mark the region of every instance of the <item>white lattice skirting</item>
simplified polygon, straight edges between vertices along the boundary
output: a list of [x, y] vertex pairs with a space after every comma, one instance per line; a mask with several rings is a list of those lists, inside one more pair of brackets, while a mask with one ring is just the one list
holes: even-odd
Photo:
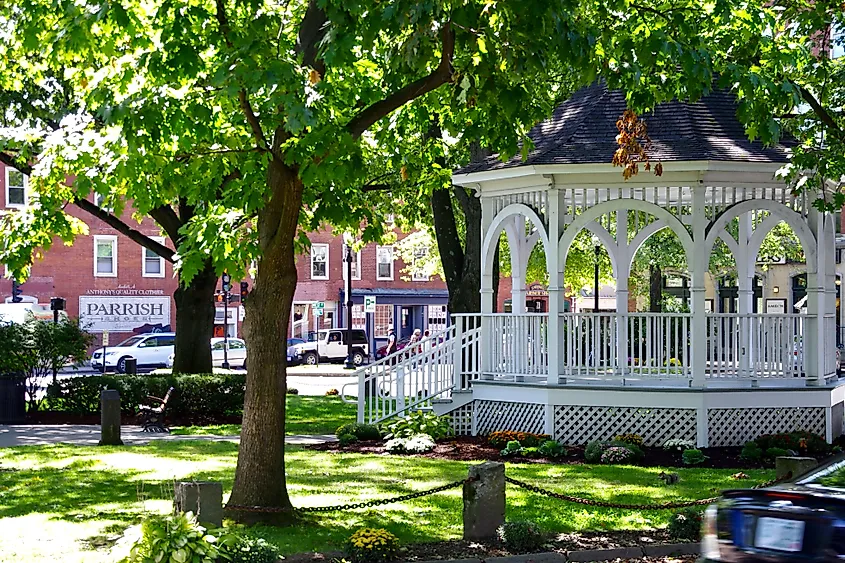
[[450, 412], [449, 415], [451, 419], [451, 425], [455, 435], [461, 436], [472, 435], [472, 423], [474, 411], [474, 401], [470, 401], [469, 403], [458, 408]]
[[615, 436], [621, 434], [638, 434], [643, 437], [645, 446], [661, 446], [668, 439], [677, 438], [695, 441], [696, 435], [696, 411], [692, 409], [627, 407], [609, 407], [569, 405], [555, 406], [554, 417], [554, 437], [566, 444], [575, 445], [582, 445], [594, 440], [611, 440]]
[[529, 432], [539, 434], [544, 433], [545, 419], [545, 405], [541, 404], [518, 403], [512, 402], [475, 400], [476, 435], [486, 435], [495, 431], [507, 430]]
[[764, 434], [797, 431], [808, 431], [825, 436], [825, 407], [785, 407], [783, 408], [740, 408], [708, 409], [708, 442], [711, 447], [728, 446], [740, 446]]

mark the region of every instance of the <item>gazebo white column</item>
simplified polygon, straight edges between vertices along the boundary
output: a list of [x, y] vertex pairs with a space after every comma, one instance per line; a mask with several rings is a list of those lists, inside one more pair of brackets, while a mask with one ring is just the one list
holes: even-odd
[[832, 232], [833, 217], [811, 208], [808, 218], [811, 230], [816, 238], [816, 254], [815, 269], [811, 268], [809, 262], [807, 273], [807, 316], [803, 338], [803, 355], [808, 385], [823, 385], [827, 371], [827, 358], [835, 353], [826, 346], [827, 334], [825, 316], [835, 314], [835, 290], [833, 270], [835, 242]]
[[[617, 210], [616, 215], [616, 236], [617, 242], [615, 251], [616, 257], [616, 305], [617, 339], [616, 345], [617, 369], [622, 377], [626, 376], [628, 369], [628, 311], [630, 266], [632, 261], [631, 248], [628, 243], [628, 215], [627, 210]], [[622, 194], [624, 198], [630, 198], [630, 190], [624, 189]]]
[[559, 191], [552, 186], [548, 193], [547, 221], [550, 247], [546, 251], [547, 268], [549, 273], [549, 304], [547, 334], [548, 350], [548, 363], [547, 384], [552, 385], [560, 384], [561, 352], [563, 348], [561, 328], [561, 314], [564, 308], [564, 294], [565, 290], [563, 273], [565, 265], [560, 262], [560, 239], [565, 229], [565, 202]]
[[747, 374], [752, 363], [751, 352], [751, 344], [752, 320], [749, 316], [753, 311], [753, 284], [755, 269], [756, 256], [751, 256], [750, 244], [753, 232], [752, 215], [749, 211], [738, 216], [739, 229], [735, 259], [737, 275], [738, 297], [738, 312], [740, 316], [737, 323], [737, 328], [740, 341], [739, 373]]
[[[688, 259], [692, 276], [691, 299], [691, 311], [692, 315], [691, 330], [691, 365], [693, 378], [691, 383], [696, 387], [705, 387], [706, 358], [707, 350], [707, 332], [705, 310], [705, 275], [709, 268], [709, 256], [707, 256], [705, 240], [706, 234], [706, 227], [708, 222], [705, 211], [705, 186], [700, 184], [692, 187], [692, 224], [693, 254]], [[700, 431], [707, 426], [699, 421], [698, 427]], [[700, 435], [699, 444], [703, 443]]]
[[[480, 364], [481, 377], [484, 378], [484, 374], [490, 372], [492, 368], [490, 364], [491, 354], [490, 344], [492, 339], [491, 330], [491, 315], [494, 310], [493, 266], [487, 263], [489, 259], [495, 259], [495, 253], [490, 253], [493, 258], [488, 258], [487, 254], [482, 251], [481, 278], [481, 317]], [[493, 202], [490, 198], [481, 198], [482, 212], [482, 241], [484, 239], [491, 226], [495, 214]]]

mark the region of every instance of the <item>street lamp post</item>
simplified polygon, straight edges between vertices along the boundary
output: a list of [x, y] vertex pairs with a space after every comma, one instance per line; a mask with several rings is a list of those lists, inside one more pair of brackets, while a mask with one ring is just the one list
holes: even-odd
[[597, 244], [594, 249], [595, 254], [594, 277], [594, 313], [598, 313], [599, 309], [599, 258], [601, 247]]
[[352, 313], [353, 309], [352, 290], [352, 273], [353, 253], [351, 241], [347, 241], [345, 258], [347, 274], [346, 277], [346, 304], [347, 310], [346, 314], [347, 320], [346, 336], [347, 344], [347, 355], [344, 366], [345, 369], [355, 369], [355, 365], [353, 359], [353, 346], [351, 337]]

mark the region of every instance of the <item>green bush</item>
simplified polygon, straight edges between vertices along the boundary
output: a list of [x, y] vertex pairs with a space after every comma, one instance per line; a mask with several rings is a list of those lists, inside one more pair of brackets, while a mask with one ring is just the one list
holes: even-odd
[[167, 407], [167, 415], [198, 420], [215, 419], [229, 415], [238, 415], [242, 413], [245, 388], [245, 376], [237, 374], [203, 374], [199, 375], [112, 375], [77, 377], [60, 380], [47, 386], [46, 401], [49, 410], [83, 415], [100, 413], [100, 390], [113, 389], [119, 392], [121, 399], [121, 408], [124, 414], [135, 415], [138, 405], [150, 403], [148, 395], [162, 398], [172, 386], [174, 390]]
[[600, 463], [602, 455], [606, 447], [606, 443], [596, 440], [597, 441], [592, 441], [587, 444], [584, 455], [585, 459], [588, 463]]
[[514, 440], [507, 443], [506, 447], [501, 451], [501, 456], [513, 456], [521, 454], [522, 447], [519, 441]]
[[699, 465], [705, 462], [708, 458], [701, 450], [697, 449], [689, 449], [684, 451], [682, 455], [683, 463], [686, 465]]
[[528, 458], [537, 458], [542, 456], [541, 451], [540, 453], [540, 448], [536, 447], [526, 447], [521, 449], [518, 455]]
[[377, 426], [363, 423], [350, 423], [340, 426], [336, 431], [336, 435], [339, 439], [341, 435], [349, 434], [353, 435], [359, 440], [376, 440], [381, 439], [382, 436], [380, 431]]
[[644, 441], [643, 437], [638, 434], [621, 434], [614, 437], [614, 442], [619, 442], [640, 447], [644, 446]]
[[696, 541], [700, 539], [701, 525], [702, 524], [703, 512], [699, 509], [693, 507], [689, 507], [680, 510], [671, 517], [668, 527], [668, 531], [671, 537], [676, 539]]
[[286, 393], [289, 395], [297, 395], [299, 394], [299, 390], [296, 388], [287, 388], [287, 389]]
[[763, 435], [754, 440], [764, 452], [772, 448], [778, 448], [798, 452], [803, 455], [824, 456], [829, 454], [832, 446], [826, 442], [822, 436], [810, 432], [802, 431], [783, 433]]
[[510, 551], [519, 552], [530, 552], [538, 550], [543, 544], [545, 540], [545, 536], [540, 529], [535, 523], [527, 521], [515, 521], [513, 522], [507, 522], [499, 528], [498, 533], [501, 540]]
[[408, 438], [415, 435], [422, 434], [426, 434], [432, 437], [435, 441], [443, 439], [453, 435], [450, 418], [445, 416], [439, 416], [430, 412], [416, 411], [404, 417], [400, 418], [388, 425], [388, 434], [384, 437], [388, 439], [397, 438]]
[[338, 438], [339, 443], [341, 447], [345, 447], [350, 445], [358, 441], [358, 439], [355, 435], [348, 433], [344, 434], [341, 434]]
[[787, 456], [792, 455], [790, 451], [783, 448], [773, 447], [769, 447], [765, 452], [766, 457], [773, 459], [779, 457]]
[[558, 442], [554, 440], [547, 440], [540, 445], [539, 452], [542, 456], [549, 458], [557, 458], [567, 456], [567, 449]]
[[759, 462], [763, 458], [764, 452], [756, 442], [750, 441], [745, 444], [741, 452], [740, 458], [748, 462]]

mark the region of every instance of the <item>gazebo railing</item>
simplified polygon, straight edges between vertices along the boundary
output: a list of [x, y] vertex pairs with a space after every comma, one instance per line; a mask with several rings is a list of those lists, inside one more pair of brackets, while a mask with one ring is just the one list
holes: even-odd
[[804, 377], [804, 346], [803, 337], [807, 315], [797, 314], [756, 314], [712, 313], [707, 315], [706, 377], [710, 379], [741, 378], [759, 379], [764, 378], [783, 378]]
[[485, 371], [496, 376], [500, 379], [512, 379], [527, 376], [541, 376], [545, 378], [548, 372], [548, 315], [541, 313], [526, 313], [522, 314], [482, 314], [482, 326], [489, 326], [490, 335], [487, 360], [483, 362]]

